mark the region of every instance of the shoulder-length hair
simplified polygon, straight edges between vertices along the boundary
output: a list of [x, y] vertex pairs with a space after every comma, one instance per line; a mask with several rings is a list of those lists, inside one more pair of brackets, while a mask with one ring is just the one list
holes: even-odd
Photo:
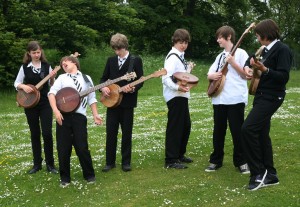
[[38, 41], [30, 41], [27, 46], [26, 51], [23, 58], [23, 63], [26, 64], [27, 64], [32, 61], [32, 59], [29, 53], [32, 51], [41, 50], [41, 56], [40, 58], [41, 62], [47, 62], [47, 60], [45, 56], [44, 51]]
[[280, 33], [278, 25], [271, 19], [265, 19], [258, 23], [254, 29], [254, 32], [259, 35], [262, 40], [267, 40], [272, 41], [276, 39], [280, 39]]

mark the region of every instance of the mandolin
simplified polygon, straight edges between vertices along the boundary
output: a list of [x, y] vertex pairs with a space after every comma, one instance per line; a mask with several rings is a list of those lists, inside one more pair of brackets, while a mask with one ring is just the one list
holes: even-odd
[[63, 113], [69, 113], [74, 111], [79, 107], [81, 100], [82, 97], [84, 97], [90, 93], [120, 81], [122, 80], [126, 80], [128, 81], [137, 77], [135, 72], [130, 72], [132, 73], [125, 74], [124, 76], [111, 80], [107, 80], [107, 81], [103, 83], [90, 88], [84, 91], [79, 92], [75, 89], [71, 87], [65, 87], [58, 91], [55, 97], [56, 99], [57, 108]]
[[[261, 74], [262, 72], [255, 67], [253, 67], [253, 72], [251, 80], [249, 87], [249, 94], [251, 95], [255, 95], [257, 88], [258, 85], [260, 80]], [[262, 58], [261, 55], [265, 47], [266, 46], [261, 46], [256, 52], [254, 57], [253, 57], [255, 62], [260, 61], [261, 61]]]
[[[24, 90], [20, 89], [18, 91], [16, 96], [17, 102], [17, 106], [25, 108], [31, 108], [37, 105], [40, 99], [40, 91], [39, 91], [42, 87], [51, 77], [51, 75], [49, 74], [44, 78], [35, 86], [31, 84], [27, 84], [27, 86], [31, 87], [33, 90], [34, 91], [30, 93], [26, 93]], [[61, 68], [60, 66], [56, 66], [53, 71], [58, 72]], [[76, 52], [70, 56], [77, 57], [81, 54], [77, 52]]]
[[[227, 61], [221, 69], [222, 75], [222, 76], [220, 79], [216, 80], [210, 80], [209, 83], [207, 93], [209, 97], [214, 97], [220, 94], [220, 93], [223, 89], [226, 78], [226, 77], [228, 70], [228, 63]], [[233, 56], [235, 52], [240, 45], [242, 41], [246, 34], [250, 32], [250, 28], [251, 29], [255, 27], [255, 23], [252, 23], [244, 32], [240, 38], [237, 43], [234, 47], [231, 52], [232, 57]]]
[[188, 65], [187, 72], [177, 72], [173, 74], [173, 76], [176, 80], [178, 85], [180, 85], [191, 88], [197, 85], [199, 80], [195, 75], [190, 74], [190, 73], [196, 64], [195, 64], [192, 62], [188, 62]]
[[[110, 88], [110, 94], [109, 96], [105, 96], [102, 94], [100, 98], [100, 102], [105, 106], [109, 108], [113, 108], [118, 106], [121, 102], [123, 97], [123, 88], [126, 86], [121, 87], [116, 84], [113, 84], [108, 86], [109, 90]], [[164, 68], [151, 74], [145, 77], [141, 77], [141, 78], [129, 84], [130, 87], [132, 87], [145, 81], [151, 78], [156, 78], [167, 74], [166, 68], [165, 70]]]

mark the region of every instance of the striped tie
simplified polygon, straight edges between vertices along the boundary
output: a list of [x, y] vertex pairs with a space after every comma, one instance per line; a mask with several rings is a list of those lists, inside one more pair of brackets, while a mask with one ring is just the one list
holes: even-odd
[[[82, 87], [78, 80], [77, 79], [77, 75], [79, 74], [74, 75], [68, 74], [68, 76], [72, 78], [76, 87], [77, 91], [80, 92], [82, 91]], [[83, 103], [81, 103], [83, 108], [85, 108], [87, 104], [87, 97], [85, 97], [81, 99], [81, 102]]]
[[180, 57], [184, 65], [185, 69], [186, 71], [187, 69], [187, 63], [184, 58], [184, 55], [182, 54], [181, 53]]
[[119, 70], [120, 70], [122, 66], [126, 59], [127, 58], [122, 58], [118, 57], [119, 65]]
[[39, 74], [40, 70], [40, 68], [36, 68], [32, 66], [32, 69], [33, 73]]

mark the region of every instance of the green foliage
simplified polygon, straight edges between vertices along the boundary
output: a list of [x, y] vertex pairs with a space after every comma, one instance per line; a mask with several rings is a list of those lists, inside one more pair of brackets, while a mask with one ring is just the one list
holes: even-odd
[[[192, 41], [186, 53], [186, 57], [209, 60], [219, 52], [219, 47], [215, 40], [215, 31], [221, 26], [227, 24], [234, 27], [238, 39], [247, 27], [253, 22], [257, 22], [265, 18], [272, 18], [277, 21], [282, 32], [284, 40], [293, 50], [296, 57], [300, 50], [299, 44], [300, 4], [298, 0], [268, 0], [269, 4], [259, 0], [210, 0], [206, 1], [194, 0], [131, 0], [127, 1], [117, 0], [37, 0], [33, 1], [29, 0], [15, 1], [2, 0], [0, 5], [2, 12], [0, 16], [0, 45], [3, 52], [0, 56], [1, 71], [0, 86], [10, 86], [20, 64], [27, 41], [32, 40], [39, 40], [45, 49], [57, 50], [60, 57], [78, 50], [84, 57], [91, 48], [102, 48], [103, 44], [108, 44], [112, 34], [119, 32], [126, 34], [130, 41], [130, 49], [140, 54], [146, 54], [161, 55], [167, 53], [172, 44], [171, 37], [176, 28], [184, 28], [190, 30]], [[241, 47], [252, 53], [258, 48], [254, 35], [247, 35], [243, 41]], [[295, 62], [296, 69], [300, 62], [297, 58]], [[20, 46], [20, 48], [13, 47]]]

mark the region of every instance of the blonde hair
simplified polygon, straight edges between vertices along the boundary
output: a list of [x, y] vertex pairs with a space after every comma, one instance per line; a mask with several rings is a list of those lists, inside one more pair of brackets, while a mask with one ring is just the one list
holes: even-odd
[[126, 36], [120, 33], [116, 33], [116, 34], [112, 36], [110, 41], [110, 45], [112, 48], [113, 49], [123, 49], [123, 48], [127, 50], [129, 45], [128, 44], [128, 40]]

